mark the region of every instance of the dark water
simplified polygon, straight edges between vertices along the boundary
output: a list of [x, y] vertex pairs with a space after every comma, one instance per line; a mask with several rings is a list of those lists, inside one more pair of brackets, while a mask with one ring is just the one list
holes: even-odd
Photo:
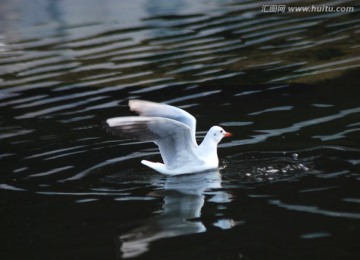
[[[360, 255], [360, 137], [359, 75], [360, 71], [360, 29], [359, 5], [357, 1], [327, 1], [328, 5], [356, 7], [354, 12], [332, 13], [261, 13], [262, 6], [273, 2], [243, 1], [101, 1], [5, 1], [0, 2], [0, 249], [1, 259], [112, 259], [129, 257], [168, 259], [357, 259]], [[159, 156], [155, 145], [115, 138], [102, 130], [102, 121], [110, 117], [128, 115], [126, 103], [129, 98], [139, 98], [168, 103], [184, 108], [198, 118], [199, 142], [211, 125], [218, 124], [235, 135], [221, 143], [219, 150], [221, 165], [219, 171], [165, 178], [140, 164], [141, 159], [157, 160]], [[292, 1], [290, 5], [297, 6], [305, 3]], [[325, 4], [319, 1], [308, 1], [309, 4]]]

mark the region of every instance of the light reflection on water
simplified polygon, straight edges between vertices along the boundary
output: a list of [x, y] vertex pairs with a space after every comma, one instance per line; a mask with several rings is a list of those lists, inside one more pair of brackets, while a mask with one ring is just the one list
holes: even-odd
[[[160, 191], [155, 191], [150, 194], [153, 196], [164, 196], [164, 201], [161, 213], [145, 221], [142, 225], [119, 237], [120, 243], [120, 252], [124, 258], [139, 256], [147, 251], [150, 243], [158, 239], [196, 233], [205, 232], [207, 228], [201, 220], [201, 211], [205, 201], [205, 195], [211, 195], [211, 198], [206, 201], [224, 204], [230, 202], [230, 195], [225, 191], [217, 190], [221, 188], [221, 174], [217, 171], [211, 171], [194, 175], [187, 175], [171, 177], [167, 177], [164, 184], [159, 187]], [[222, 229], [228, 229], [235, 225], [235, 222], [231, 219], [222, 218], [222, 214], [217, 213], [218, 220], [212, 224]]]
[[[358, 2], [344, 0], [341, 5], [356, 6], [354, 13], [264, 14], [260, 12], [263, 1], [125, 1], [105, 0], [100, 5], [95, 1], [2, 1], [0, 12], [0, 189], [4, 202], [2, 229], [9, 238], [3, 244], [10, 256], [13, 240], [37, 259], [44, 255], [37, 248], [49, 248], [46, 257], [52, 254], [57, 258], [94, 256], [86, 251], [89, 245], [101, 246], [100, 240], [110, 245], [115, 237], [118, 257], [143, 256], [161, 256], [155, 245], [178, 240], [179, 250], [184, 259], [193, 257], [191, 251], [180, 247], [189, 237], [200, 252], [206, 243], [202, 242], [215, 236], [220, 249], [213, 255], [205, 250], [201, 258], [245, 255], [260, 257], [250, 249], [257, 248], [266, 256], [276, 254], [271, 249], [293, 255], [292, 247], [285, 247], [275, 241], [290, 240], [300, 248], [308, 248], [306, 241], [335, 240], [338, 248], [354, 255], [358, 254], [358, 245], [353, 247], [359, 214], [359, 116], [358, 91], [359, 49]], [[186, 109], [198, 118], [199, 141], [211, 125], [219, 124], [234, 134], [233, 139], [222, 142], [219, 147], [221, 163], [219, 172], [170, 178], [159, 175], [143, 167], [138, 161], [148, 158], [156, 160], [160, 157], [155, 146], [131, 140], [120, 140], [105, 132], [100, 123], [109, 117], [129, 115], [126, 105], [128, 98], [140, 98], [168, 103]], [[58, 230], [47, 220], [64, 216], [56, 222], [66, 227], [65, 237], [70, 237], [66, 243], [59, 238], [46, 238], [46, 230]], [[332, 257], [342, 254], [327, 248], [319, 248], [318, 252], [328, 252]], [[303, 5], [301, 1], [279, 1], [286, 4]], [[114, 259], [112, 245], [106, 256]], [[80, 218], [86, 230], [78, 229]], [[322, 0], [310, 2], [316, 4], [323, 4]], [[19, 258], [29, 257], [18, 252]], [[340, 3], [332, 0], [328, 5]]]

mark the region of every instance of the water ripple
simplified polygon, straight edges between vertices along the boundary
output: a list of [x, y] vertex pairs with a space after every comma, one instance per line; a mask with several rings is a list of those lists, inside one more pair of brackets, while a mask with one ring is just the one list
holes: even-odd
[[[354, 12], [282, 13], [261, 13], [263, 5], [273, 4], [268, 1], [156, 1], [104, 1], [100, 8], [90, 1], [85, 6], [68, 1], [19, 1], [2, 2], [0, 37], [0, 193], [6, 200], [0, 207], [6, 240], [2, 242], [3, 258], [41, 258], [50, 255], [60, 259], [70, 255], [86, 258], [93, 253], [88, 246], [101, 247], [105, 258], [114, 258], [114, 248], [101, 246], [98, 241], [112, 241], [115, 236], [117, 256], [124, 257], [145, 254], [143, 258], [172, 258], [155, 249], [164, 245], [179, 251], [182, 258], [209, 258], [200, 245], [196, 257], [183, 248], [184, 236], [201, 245], [210, 236], [221, 236], [217, 258], [244, 258], [254, 258], [254, 244], [265, 257], [275, 253], [275, 258], [292, 255], [299, 259], [319, 256], [319, 251], [339, 260], [344, 255], [358, 257], [356, 220], [360, 218], [359, 210], [359, 119], [358, 88], [360, 63], [359, 54], [359, 3], [355, 1], [327, 1], [326, 6], [355, 6]], [[211, 125], [219, 124], [234, 135], [219, 144], [220, 171], [169, 178], [156, 173], [139, 163], [142, 159], [161, 160], [158, 149], [152, 144], [111, 136], [100, 126], [106, 118], [131, 115], [126, 102], [134, 97], [177, 105], [197, 117], [198, 140], [202, 139]], [[277, 242], [284, 238], [281, 229], [286, 229], [286, 239], [293, 241], [296, 248], [306, 248], [309, 242], [336, 241], [336, 249], [321, 247], [320, 243], [305, 253]], [[70, 227], [61, 235], [71, 238], [66, 242], [46, 239], [49, 231], [58, 230], [59, 226]], [[287, 6], [324, 5], [323, 1], [316, 0], [308, 3], [296, 0], [276, 2]], [[85, 230], [82, 243], [74, 239]], [[79, 217], [85, 214], [87, 218], [80, 221], [85, 228], [79, 228]], [[27, 249], [14, 252], [15, 243]], [[271, 215], [276, 216], [279, 225], [274, 225]], [[253, 236], [245, 236], [250, 229], [255, 232]], [[199, 232], [205, 232], [199, 236], [190, 236]], [[297, 227], [287, 223], [300, 223]], [[233, 229], [226, 233], [220, 229]], [[305, 215], [308, 221], [301, 221]], [[174, 246], [173, 241], [181, 241]]]
[[269, 203], [276, 206], [290, 210], [304, 212], [314, 214], [318, 214], [323, 215], [328, 217], [345, 218], [356, 219], [360, 219], [360, 213], [347, 212], [328, 210], [322, 209], [318, 207], [315, 206], [299, 205], [288, 204], [278, 200], [270, 200]]

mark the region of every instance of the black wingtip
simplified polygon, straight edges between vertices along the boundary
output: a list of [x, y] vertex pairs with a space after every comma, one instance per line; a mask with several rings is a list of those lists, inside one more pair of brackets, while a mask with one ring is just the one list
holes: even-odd
[[106, 130], [107, 130], [108, 126], [109, 125], [105, 122], [107, 121], [102, 121], [101, 124], [102, 128]]
[[112, 131], [111, 127], [110, 127], [106, 121], [107, 120], [101, 122], [102, 126], [103, 129], [108, 133], [114, 134], [112, 132]]

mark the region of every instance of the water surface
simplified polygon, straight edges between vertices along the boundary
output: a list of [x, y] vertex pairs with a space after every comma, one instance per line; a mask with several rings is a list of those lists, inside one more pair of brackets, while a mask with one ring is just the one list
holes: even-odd
[[[154, 258], [203, 259], [315, 259], [354, 259], [359, 257], [360, 208], [359, 143], [360, 118], [359, 95], [359, 6], [357, 1], [328, 1], [327, 5], [356, 7], [354, 12], [332, 13], [261, 13], [262, 6], [270, 2], [243, 1], [105, 1], [100, 5], [95, 1], [20, 1], [3, 1], [0, 8], [0, 165], [1, 254], [7, 259], [63, 259], [69, 257], [79, 259]], [[167, 103], [186, 109], [198, 119], [198, 139], [199, 143], [210, 126], [217, 124], [234, 134], [231, 139], [223, 140], [219, 147], [220, 166], [217, 171], [174, 177], [163, 176], [141, 165], [141, 159], [161, 160], [155, 145], [113, 137], [102, 128], [102, 122], [110, 117], [130, 115], [126, 105], [132, 97]], [[297, 1], [283, 1], [285, 5], [299, 6], [305, 4]], [[324, 4], [318, 0], [308, 4]]]

